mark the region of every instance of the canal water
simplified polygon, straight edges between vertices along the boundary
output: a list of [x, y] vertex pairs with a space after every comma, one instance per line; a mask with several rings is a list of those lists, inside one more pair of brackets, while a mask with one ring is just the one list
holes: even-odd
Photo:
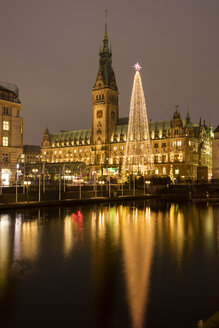
[[159, 327], [188, 328], [196, 327], [199, 320], [207, 318], [219, 310], [219, 206], [146, 203], [142, 202], [71, 207], [53, 207], [42, 209], [21, 210], [0, 213], [0, 327], [102, 327], [117, 327], [150, 328]]

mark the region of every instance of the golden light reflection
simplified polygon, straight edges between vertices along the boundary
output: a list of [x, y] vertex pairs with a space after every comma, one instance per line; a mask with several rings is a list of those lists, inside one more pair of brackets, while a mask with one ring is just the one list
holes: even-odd
[[38, 255], [40, 239], [39, 234], [39, 226], [37, 220], [33, 220], [29, 221], [25, 221], [22, 223], [20, 231], [18, 231], [19, 236], [16, 236], [18, 241], [17, 246], [15, 243], [15, 250], [18, 246], [20, 250], [21, 248], [21, 252], [19, 255], [26, 259], [30, 261], [35, 261]]
[[210, 207], [208, 207], [205, 219], [205, 227], [204, 232], [206, 243], [206, 245], [208, 249], [208, 251], [211, 251], [211, 249], [214, 245], [214, 239], [212, 237], [214, 234], [214, 224], [213, 213], [213, 209]]
[[9, 232], [10, 234], [10, 219], [9, 215], [0, 215], [0, 289], [2, 285], [3, 286], [7, 277], [9, 269], [10, 254], [9, 253], [10, 248], [9, 247], [10, 243], [9, 241], [10, 237]]
[[71, 215], [67, 215], [64, 220], [64, 230], [63, 247], [64, 255], [67, 256], [70, 254], [73, 248], [73, 235], [74, 237], [72, 217]]
[[146, 308], [150, 284], [150, 274], [154, 244], [155, 224], [154, 216], [150, 213], [150, 209], [142, 210], [134, 209], [131, 211], [123, 207], [120, 212], [121, 222], [121, 229], [124, 258], [124, 268], [126, 277], [128, 302], [129, 303], [133, 326], [134, 327], [143, 327]]
[[169, 239], [171, 244], [171, 248], [175, 250], [177, 261], [179, 266], [181, 266], [181, 262], [183, 253], [185, 238], [184, 220], [184, 216], [182, 212], [179, 208], [178, 205], [173, 204], [170, 209], [169, 214]]

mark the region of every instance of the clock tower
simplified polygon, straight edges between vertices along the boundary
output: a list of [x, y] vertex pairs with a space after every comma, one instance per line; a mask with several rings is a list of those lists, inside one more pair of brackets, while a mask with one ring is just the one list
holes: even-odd
[[[105, 144], [105, 154], [109, 147], [107, 145], [110, 141], [116, 126], [118, 118], [118, 88], [116, 83], [115, 76], [112, 66], [112, 54], [111, 50], [108, 45], [107, 24], [107, 18], [105, 15], [105, 32], [103, 42], [103, 47], [99, 53], [99, 69], [97, 75], [96, 81], [93, 88], [92, 93], [92, 144], [97, 145], [96, 151], [101, 148], [97, 146]], [[101, 155], [102, 159], [101, 162], [104, 163], [103, 154]]]

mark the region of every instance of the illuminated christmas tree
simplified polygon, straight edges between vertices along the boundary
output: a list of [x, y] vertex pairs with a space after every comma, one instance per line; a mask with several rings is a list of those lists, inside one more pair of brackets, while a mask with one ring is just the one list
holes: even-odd
[[131, 98], [129, 118], [128, 130], [126, 142], [126, 146], [124, 159], [123, 164], [123, 172], [131, 172], [136, 173], [147, 174], [151, 174], [153, 169], [153, 164], [151, 148], [150, 136], [149, 132], [147, 115], [145, 99], [140, 73], [141, 66], [138, 63], [134, 65], [136, 71], [133, 86]]

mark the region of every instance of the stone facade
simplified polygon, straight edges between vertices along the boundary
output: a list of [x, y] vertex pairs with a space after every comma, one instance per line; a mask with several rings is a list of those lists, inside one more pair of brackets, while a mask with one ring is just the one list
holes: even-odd
[[23, 153], [21, 157], [21, 163], [28, 163], [33, 164], [41, 162], [41, 147], [37, 145], [23, 145]]
[[214, 134], [214, 139], [212, 143], [212, 149], [213, 167], [213, 179], [219, 179], [219, 126], [215, 129]]
[[14, 85], [4, 82], [0, 82], [0, 172], [0, 176], [2, 185], [9, 185], [15, 182], [16, 171], [17, 169], [17, 164], [20, 160], [20, 157], [22, 153], [23, 139], [23, 118], [20, 117], [20, 111], [22, 108], [19, 98], [19, 92], [18, 88]]
[[[112, 67], [112, 53], [108, 46], [107, 27], [105, 24], [105, 33], [103, 43], [103, 49], [100, 50], [99, 57], [99, 68], [96, 80], [92, 92], [92, 129], [75, 131], [61, 131], [60, 133], [52, 134], [46, 129], [43, 140], [41, 149], [42, 155], [42, 161], [49, 162], [74, 162], [78, 161], [83, 162], [96, 169], [113, 167], [121, 170], [125, 149], [125, 145], [128, 127], [128, 118], [119, 118], [118, 97], [118, 90], [114, 73]], [[154, 164], [155, 168], [155, 174], [161, 176], [181, 177], [183, 179], [197, 179], [197, 169], [205, 167], [210, 178], [212, 171], [212, 142], [213, 134], [211, 126], [206, 126], [205, 122], [197, 124], [192, 123], [188, 113], [186, 118], [182, 119], [177, 106], [172, 119], [166, 121], [150, 122], [149, 125]]]

